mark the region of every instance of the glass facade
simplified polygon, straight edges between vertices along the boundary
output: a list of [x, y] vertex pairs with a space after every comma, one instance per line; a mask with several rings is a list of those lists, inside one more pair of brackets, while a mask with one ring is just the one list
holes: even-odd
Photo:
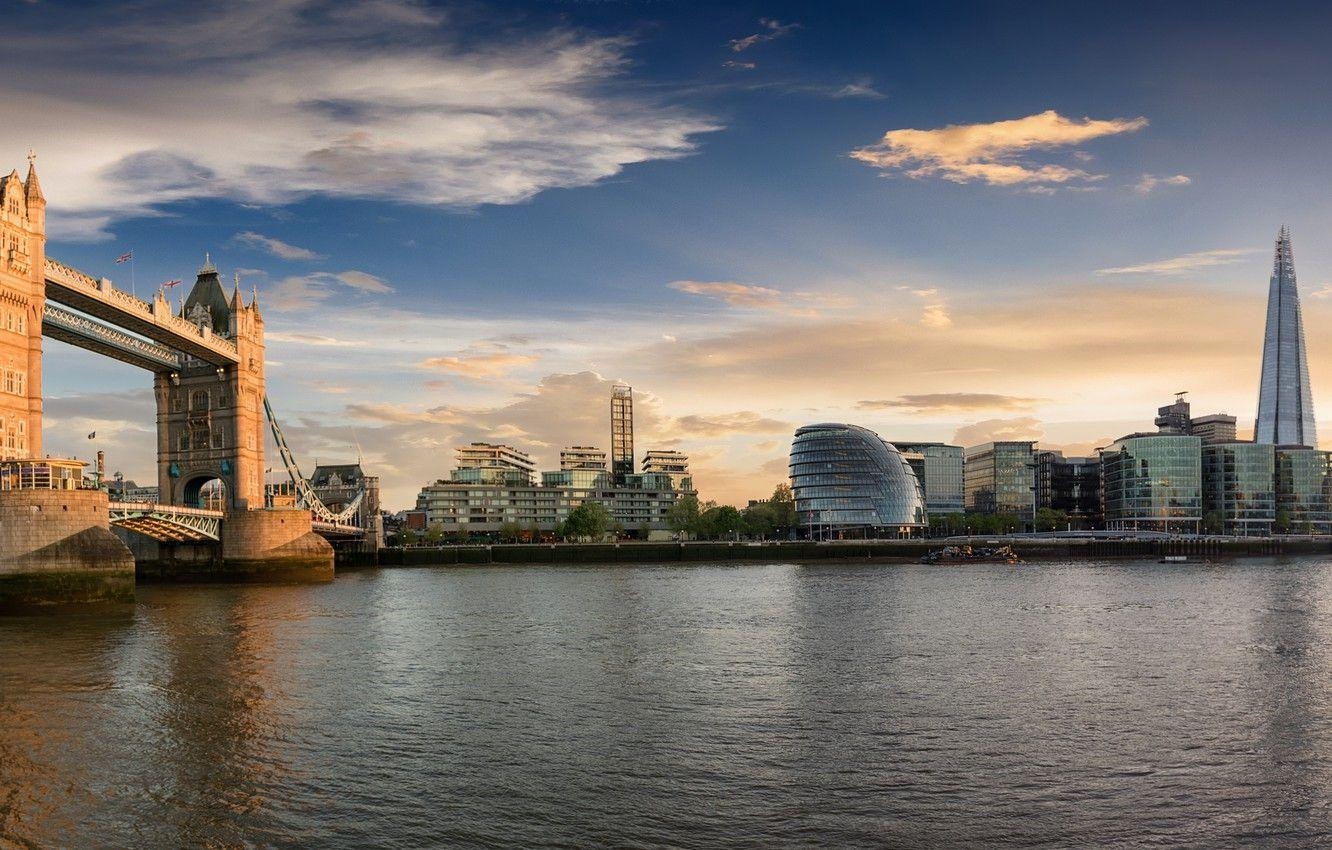
[[1046, 508], [1067, 513], [1070, 523], [1080, 528], [1099, 524], [1101, 511], [1100, 498], [1100, 458], [1076, 457], [1064, 457], [1060, 451], [1039, 451], [1035, 457], [1035, 500], [1037, 508]]
[[1201, 439], [1193, 436], [1143, 434], [1124, 437], [1102, 451], [1101, 457], [1105, 526], [1111, 530], [1142, 530], [1197, 533], [1202, 517], [1202, 482]]
[[892, 445], [896, 446], [907, 459], [923, 488], [927, 514], [963, 513], [964, 509], [964, 451], [962, 447], [938, 443], [902, 442], [893, 441]]
[[1276, 518], [1275, 473], [1275, 452], [1271, 445], [1241, 442], [1206, 444], [1202, 448], [1204, 531], [1246, 536], [1264, 536], [1271, 533]]
[[799, 522], [815, 537], [838, 536], [906, 536], [925, 526], [927, 521], [923, 490], [913, 470], [900, 452], [873, 432], [857, 426], [842, 424], [817, 424], [797, 429], [791, 448], [789, 469]]
[[1273, 269], [1270, 281], [1258, 411], [1254, 441], [1268, 444], [1315, 447], [1317, 440], [1303, 326], [1289, 230], [1282, 226], [1277, 237]]
[[998, 441], [967, 448], [965, 464], [965, 501], [968, 510], [977, 513], [1015, 515], [1028, 525], [1034, 518], [1035, 457], [1033, 441]]
[[1276, 530], [1280, 532], [1325, 534], [1332, 532], [1332, 474], [1329, 452], [1310, 448], [1298, 447], [1277, 447], [1275, 451], [1276, 483]]

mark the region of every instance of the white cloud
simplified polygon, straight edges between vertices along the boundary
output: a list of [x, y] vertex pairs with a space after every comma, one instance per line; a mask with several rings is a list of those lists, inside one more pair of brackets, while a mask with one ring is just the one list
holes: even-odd
[[1148, 174], [1143, 174], [1139, 181], [1134, 187], [1134, 191], [1143, 195], [1149, 194], [1159, 186], [1178, 186], [1189, 185], [1192, 181], [1188, 176], [1181, 174], [1170, 176], [1164, 176]]
[[920, 322], [923, 326], [933, 328], [943, 328], [950, 327], [953, 323], [946, 304], [931, 304], [924, 307], [921, 315]]
[[1051, 109], [1035, 115], [985, 124], [953, 125], [931, 130], [901, 129], [888, 131], [879, 143], [852, 151], [850, 156], [890, 174], [903, 174], [911, 178], [939, 177], [957, 183], [977, 181], [1000, 186], [1027, 185], [1046, 192], [1054, 185], [1103, 179], [1104, 175], [1093, 174], [1081, 169], [1031, 160], [1031, 154], [1036, 151], [1070, 147], [1107, 136], [1137, 131], [1149, 124], [1146, 118], [1100, 120], [1085, 118], [1080, 121], [1067, 118]]
[[799, 28], [800, 24], [783, 24], [775, 19], [761, 18], [759, 22], [762, 29], [757, 33], [730, 41], [729, 45], [733, 52], [741, 52], [761, 43], [769, 42], [782, 37]]
[[851, 83], [849, 83], [833, 91], [830, 96], [837, 99], [848, 98], [880, 99], [886, 96], [876, 90], [869, 79], [864, 79]]
[[613, 86], [626, 67], [626, 40], [559, 31], [483, 44], [466, 43], [441, 14], [408, 0], [346, 5], [329, 0], [245, 0], [190, 4], [150, 1], [81, 12], [80, 26], [12, 38], [5, 60], [25, 73], [0, 76], [0, 90], [9, 118], [0, 129], [0, 149], [37, 148], [53, 233], [66, 238], [105, 238], [114, 219], [153, 213], [173, 201], [218, 197], [253, 204], [280, 204], [311, 195], [385, 198], [400, 202], [455, 207], [521, 202], [548, 188], [585, 186], [616, 174], [629, 164], [688, 155], [696, 134], [717, 129], [715, 122], [637, 94], [617, 94]]
[[1095, 275], [1125, 275], [1129, 274], [1152, 275], [1177, 275], [1189, 273], [1200, 269], [1236, 263], [1246, 256], [1255, 253], [1255, 249], [1220, 249], [1188, 254], [1178, 257], [1128, 266], [1097, 269]]
[[308, 249], [299, 247], [252, 231], [245, 231], [234, 235], [233, 240], [241, 244], [261, 249], [282, 259], [291, 260], [313, 260], [322, 259], [322, 256]]

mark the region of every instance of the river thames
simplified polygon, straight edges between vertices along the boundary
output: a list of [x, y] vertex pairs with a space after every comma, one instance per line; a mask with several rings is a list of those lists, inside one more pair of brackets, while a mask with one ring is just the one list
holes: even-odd
[[112, 614], [0, 619], [0, 847], [840, 847], [996, 845], [1315, 846], [1332, 839], [1332, 561], [1248, 560], [1213, 566], [1136, 563], [940, 566], [833, 565], [410, 569], [351, 572], [322, 587], [141, 587], [133, 608]]

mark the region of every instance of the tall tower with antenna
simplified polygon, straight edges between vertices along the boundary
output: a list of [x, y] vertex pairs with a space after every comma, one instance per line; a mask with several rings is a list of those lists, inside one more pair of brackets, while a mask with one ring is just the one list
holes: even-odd
[[1255, 429], [1255, 442], [1264, 444], [1317, 447], [1317, 437], [1307, 360], [1305, 340], [1289, 228], [1283, 225], [1277, 235], [1272, 276], [1270, 280], [1258, 410]]

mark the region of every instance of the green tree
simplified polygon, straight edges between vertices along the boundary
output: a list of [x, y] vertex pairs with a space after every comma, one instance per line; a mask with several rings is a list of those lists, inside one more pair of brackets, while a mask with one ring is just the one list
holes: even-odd
[[745, 509], [743, 513], [744, 521], [744, 529], [747, 534], [754, 537], [767, 538], [771, 537], [776, 533], [778, 526], [778, 509], [770, 502], [760, 502]]
[[684, 495], [676, 500], [667, 511], [667, 522], [672, 531], [679, 533], [693, 531], [700, 515], [700, 507], [697, 497], [693, 495]]
[[427, 530], [425, 534], [425, 542], [430, 545], [440, 545], [444, 537], [444, 533], [441, 525], [437, 524], [433, 524]]
[[790, 484], [782, 483], [775, 488], [769, 502], [773, 507], [776, 524], [779, 530], [788, 531], [796, 527], [798, 520], [794, 496]]
[[563, 524], [565, 537], [579, 539], [601, 539], [613, 524], [613, 520], [606, 506], [597, 502], [584, 502], [570, 512]]
[[1291, 526], [1291, 515], [1288, 509], [1278, 509], [1275, 516], [1275, 528], [1278, 533], [1289, 533]]
[[410, 528], [404, 528], [399, 535], [399, 543], [404, 546], [413, 545], [418, 542], [419, 536], [416, 531]]
[[1068, 515], [1065, 511], [1048, 508], [1039, 508], [1035, 514], [1034, 525], [1036, 531], [1051, 531], [1064, 530], [1067, 526], [1069, 519]]
[[1222, 514], [1217, 511], [1210, 511], [1204, 514], [1202, 521], [1202, 527], [1204, 532], [1210, 534], [1221, 534], [1224, 530], [1224, 522]]
[[527, 532], [528, 538], [528, 542], [535, 544], [540, 542], [541, 538], [541, 530], [539, 524], [535, 521], [533, 521], [528, 528]]
[[709, 539], [719, 539], [738, 533], [744, 526], [744, 518], [735, 507], [727, 505], [711, 507], [703, 512], [699, 519], [699, 524], [703, 532], [700, 536]]
[[506, 520], [501, 525], [499, 532], [499, 538], [501, 542], [518, 543], [521, 532], [521, 527], [517, 521], [511, 520]]

